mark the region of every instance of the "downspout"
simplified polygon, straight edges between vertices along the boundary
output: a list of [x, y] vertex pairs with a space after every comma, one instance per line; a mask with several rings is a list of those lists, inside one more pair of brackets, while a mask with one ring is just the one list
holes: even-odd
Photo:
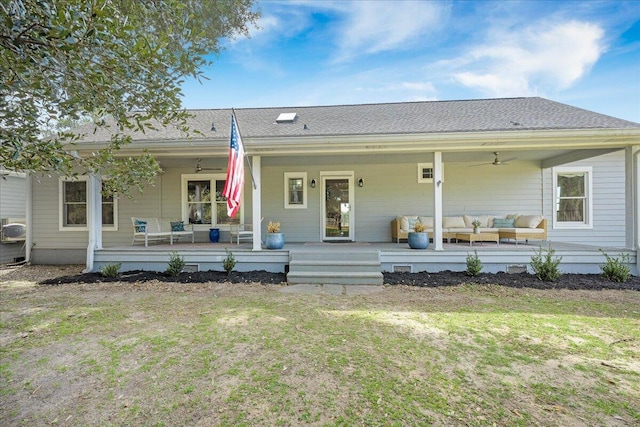
[[633, 214], [632, 212], [633, 220], [633, 237], [634, 243], [633, 248], [636, 252], [636, 269], [639, 275], [640, 273], [640, 256], [638, 256], [638, 251], [640, 247], [640, 219], [639, 215], [640, 211], [640, 198], [639, 194], [640, 176], [640, 168], [638, 165], [640, 157], [640, 148], [633, 153], [632, 158], [631, 167], [633, 172], [632, 175], [632, 192], [631, 197], [633, 201], [632, 204]]
[[32, 199], [33, 201], [32, 176], [30, 172], [26, 172], [26, 204], [25, 208], [26, 222], [27, 229], [26, 229], [25, 252], [25, 263], [30, 263], [31, 259], [31, 255], [33, 244], [33, 228], [32, 224], [33, 212]]

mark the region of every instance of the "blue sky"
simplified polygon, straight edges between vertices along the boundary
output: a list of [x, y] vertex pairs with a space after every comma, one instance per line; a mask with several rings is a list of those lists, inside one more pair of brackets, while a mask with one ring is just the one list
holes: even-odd
[[183, 87], [185, 108], [276, 107], [532, 96], [538, 96], [640, 123], [640, 1], [388, 1], [384, 0], [332, 1], [273, 1], [256, 2], [262, 13], [258, 28], [252, 28], [250, 39], [242, 38], [225, 42], [225, 48], [204, 72], [210, 80], [186, 82]]

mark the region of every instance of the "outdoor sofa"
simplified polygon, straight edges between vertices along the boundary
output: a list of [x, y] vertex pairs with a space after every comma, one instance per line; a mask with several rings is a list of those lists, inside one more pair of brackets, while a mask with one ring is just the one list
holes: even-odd
[[146, 248], [150, 241], [153, 242], [169, 241], [172, 246], [174, 241], [182, 237], [191, 237], [191, 242], [194, 243], [194, 231], [193, 224], [190, 224], [190, 230], [185, 229], [184, 221], [166, 221], [166, 228], [162, 228], [158, 218], [141, 218], [131, 217], [134, 232], [133, 236], [132, 245], [138, 242], [144, 242]]
[[[480, 232], [498, 232], [501, 239], [512, 239], [516, 242], [524, 240], [547, 240], [547, 221], [542, 215], [527, 215], [511, 214], [502, 216], [496, 215], [478, 215], [472, 216], [468, 215], [450, 216], [443, 217], [443, 238], [450, 242], [459, 233], [471, 233], [475, 230], [472, 223], [476, 219], [480, 221]], [[413, 215], [399, 216], [391, 221], [391, 227], [392, 241], [399, 243], [401, 239], [407, 239], [409, 231], [413, 230], [415, 223], [419, 221], [427, 226], [427, 231], [432, 239], [433, 235], [433, 217]]]

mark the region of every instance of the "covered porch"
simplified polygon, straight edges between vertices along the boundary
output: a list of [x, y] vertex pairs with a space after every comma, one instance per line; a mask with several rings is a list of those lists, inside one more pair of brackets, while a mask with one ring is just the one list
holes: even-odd
[[[142, 270], [165, 271], [172, 252], [176, 253], [186, 261], [186, 271], [224, 271], [223, 262], [230, 252], [237, 262], [235, 270], [240, 271], [262, 270], [281, 273], [289, 273], [291, 260], [300, 255], [309, 255], [318, 262], [339, 258], [347, 263], [363, 254], [373, 254], [378, 261], [377, 268], [379, 272], [436, 272], [445, 270], [462, 271], [466, 269], [467, 256], [476, 252], [483, 265], [483, 272], [491, 273], [504, 272], [519, 273], [530, 269], [531, 258], [542, 250], [553, 249], [556, 257], [563, 257], [559, 267], [563, 273], [585, 273], [598, 274], [605, 259], [603, 252], [612, 257], [628, 256], [633, 274], [637, 275], [636, 250], [613, 247], [603, 247], [565, 242], [531, 241], [518, 243], [502, 240], [499, 245], [492, 242], [475, 242], [472, 246], [467, 242], [443, 243], [443, 250], [436, 250], [433, 244], [425, 250], [410, 249], [406, 243], [361, 242], [343, 243], [328, 243], [314, 242], [286, 244], [282, 250], [254, 250], [252, 243], [231, 244], [227, 243], [201, 243], [159, 244], [144, 246], [121, 246], [101, 249], [95, 252], [95, 266], [97, 271], [101, 266], [121, 262], [121, 271]], [[338, 263], [330, 262], [322, 268], [328, 273], [339, 268]]]

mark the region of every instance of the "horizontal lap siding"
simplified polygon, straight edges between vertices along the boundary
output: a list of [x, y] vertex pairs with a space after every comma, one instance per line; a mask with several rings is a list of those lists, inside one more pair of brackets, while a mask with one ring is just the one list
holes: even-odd
[[[0, 218], [26, 218], [26, 205], [25, 201], [26, 187], [26, 178], [9, 175], [0, 178]], [[25, 252], [23, 242], [22, 241], [15, 243], [0, 243], [0, 264], [13, 262], [15, 258], [24, 256]]]
[[[625, 156], [624, 151], [617, 152], [569, 164], [565, 166], [591, 166], [593, 170], [593, 229], [553, 229], [552, 221], [549, 222], [549, 240], [564, 241], [569, 241], [577, 243], [594, 244], [605, 246], [624, 247], [625, 243], [626, 224], [625, 215]], [[548, 218], [553, 219], [553, 180], [552, 169], [544, 170], [545, 186], [550, 195], [545, 202], [545, 213]]]

